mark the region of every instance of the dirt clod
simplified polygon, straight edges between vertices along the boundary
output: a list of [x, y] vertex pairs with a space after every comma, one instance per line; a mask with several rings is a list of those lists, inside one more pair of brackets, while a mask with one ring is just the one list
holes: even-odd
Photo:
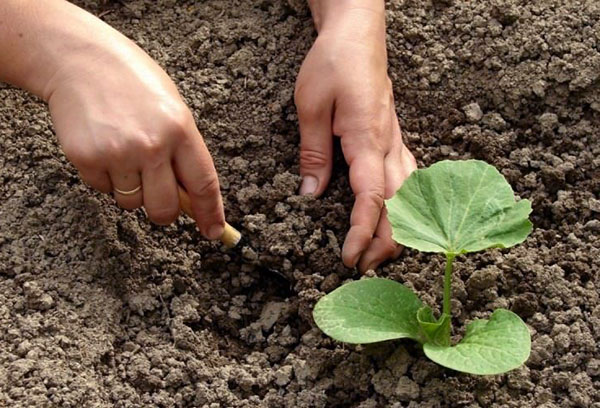
[[[600, 407], [600, 238], [600, 2], [590, 0], [389, 1], [387, 11], [389, 67], [404, 138], [422, 167], [443, 159], [482, 159], [498, 167], [520, 197], [532, 200], [534, 232], [521, 246], [458, 257], [453, 285], [454, 336], [470, 320], [487, 317], [494, 307], [506, 307], [521, 315], [532, 332], [532, 354], [525, 366], [506, 375], [480, 377], [458, 374], [430, 362], [412, 341], [399, 341], [361, 347], [338, 344], [313, 327], [312, 308], [321, 296], [358, 274], [342, 266], [340, 254], [348, 227], [353, 199], [342, 157], [337, 153], [331, 183], [322, 199], [299, 196], [298, 133], [293, 94], [295, 77], [315, 35], [305, 1], [155, 1], [139, 0], [78, 2], [137, 42], [171, 75], [193, 113], [218, 168], [229, 221], [247, 237], [246, 247], [232, 252], [202, 240], [189, 218], [168, 227], [151, 226], [142, 211], [120, 211], [111, 198], [86, 188], [58, 148], [46, 107], [35, 98], [2, 84], [0, 93], [0, 407], [80, 407], [83, 403], [97, 407], [365, 407], [546, 407]], [[406, 251], [399, 259], [371, 273], [407, 284], [435, 309], [441, 304], [442, 261], [439, 256]]]

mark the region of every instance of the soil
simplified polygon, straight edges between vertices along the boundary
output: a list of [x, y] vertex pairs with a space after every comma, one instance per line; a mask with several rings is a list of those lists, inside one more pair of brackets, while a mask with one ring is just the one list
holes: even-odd
[[[188, 218], [168, 227], [151, 226], [142, 211], [122, 212], [111, 199], [84, 186], [57, 146], [47, 108], [37, 99], [4, 85], [0, 92], [0, 406], [20, 407], [600, 407], [600, 6], [596, 0], [389, 1], [388, 10], [390, 70], [405, 138], [422, 167], [447, 158], [480, 158], [498, 167], [521, 197], [533, 200], [534, 233], [519, 247], [460, 257], [453, 285], [455, 328], [502, 306], [521, 315], [532, 332], [532, 354], [526, 366], [505, 375], [479, 377], [457, 373], [430, 363], [412, 341], [400, 341], [357, 348], [335, 343], [315, 328], [310, 311], [320, 296], [359, 274], [342, 266], [339, 255], [353, 202], [342, 157], [337, 152], [333, 183], [321, 200], [297, 196], [299, 138], [292, 92], [296, 73], [315, 35], [307, 8], [302, 0], [131, 1], [79, 3], [136, 41], [169, 72], [196, 116], [219, 170], [229, 220], [249, 238], [249, 246], [232, 252], [202, 240]], [[431, 305], [441, 305], [441, 257], [408, 251], [397, 261], [373, 272], [410, 285]]]

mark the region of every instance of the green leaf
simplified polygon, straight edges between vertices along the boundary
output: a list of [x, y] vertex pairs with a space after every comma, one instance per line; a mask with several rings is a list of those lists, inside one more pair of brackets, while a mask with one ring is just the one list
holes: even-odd
[[444, 313], [440, 316], [440, 319], [435, 319], [432, 311], [429, 306], [425, 306], [420, 308], [417, 314], [417, 320], [422, 331], [423, 336], [425, 339], [424, 343], [431, 343], [442, 346], [450, 346], [451, 316]]
[[515, 201], [513, 190], [496, 168], [482, 161], [468, 160], [466, 161], [441, 161], [427, 168], [414, 171], [392, 198], [386, 201], [389, 220], [392, 226], [394, 240], [403, 245], [423, 251], [457, 254], [482, 250], [493, 247], [506, 248], [524, 241], [533, 228], [528, 216], [531, 211], [531, 203], [527, 200]]
[[489, 320], [475, 320], [467, 326], [466, 333], [460, 343], [450, 348], [429, 343], [424, 344], [424, 351], [427, 357], [441, 365], [462, 372], [480, 375], [491, 375], [503, 373], [519, 367], [528, 359], [531, 347], [530, 332], [524, 322], [513, 312], [503, 309], [495, 310]]
[[318, 327], [327, 335], [337, 340], [348, 343], [361, 344], [370, 343], [400, 338], [411, 338], [419, 341], [419, 325], [416, 318], [417, 311], [422, 307], [422, 303], [414, 293], [402, 284], [387, 279], [371, 278], [352, 282], [341, 286], [319, 300], [313, 311], [313, 317]]

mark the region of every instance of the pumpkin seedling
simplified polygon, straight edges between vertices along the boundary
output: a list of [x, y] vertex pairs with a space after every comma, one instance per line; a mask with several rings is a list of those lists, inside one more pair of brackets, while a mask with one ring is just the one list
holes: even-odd
[[315, 322], [327, 335], [342, 342], [360, 344], [403, 338], [411, 338], [421, 343], [426, 356], [438, 364], [462, 372], [481, 375], [500, 374], [516, 368], [523, 364], [529, 356], [531, 346], [530, 333], [524, 322], [513, 312], [503, 309], [495, 310], [488, 320], [476, 320], [467, 325], [465, 334], [459, 344], [451, 345], [451, 279], [453, 262], [458, 255], [493, 248], [508, 248], [524, 241], [533, 228], [528, 218], [532, 204], [527, 200], [516, 201], [511, 187], [497, 169], [483, 161], [469, 160], [465, 161], [441, 161], [428, 168], [415, 171], [391, 199], [385, 202], [393, 232], [392, 237], [398, 243], [421, 251], [445, 253], [446, 259], [442, 312], [437, 320], [430, 307], [424, 305], [410, 289], [397, 282], [381, 278], [364, 279], [346, 284], [320, 299], [313, 312]]

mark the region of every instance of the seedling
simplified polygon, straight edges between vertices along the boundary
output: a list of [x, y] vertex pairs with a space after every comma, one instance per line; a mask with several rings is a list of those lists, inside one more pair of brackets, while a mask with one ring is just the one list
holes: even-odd
[[425, 355], [438, 364], [462, 372], [481, 375], [500, 374], [519, 367], [528, 359], [531, 346], [530, 333], [524, 322], [513, 312], [503, 309], [496, 309], [487, 320], [478, 319], [468, 324], [462, 340], [455, 345], [451, 345], [451, 279], [453, 262], [458, 255], [493, 248], [508, 248], [524, 241], [533, 228], [528, 216], [531, 211], [531, 203], [527, 200], [516, 201], [511, 187], [494, 167], [482, 161], [441, 161], [428, 168], [415, 171], [391, 199], [386, 201], [389, 220], [392, 226], [392, 237], [398, 243], [421, 251], [444, 253], [446, 257], [442, 311], [436, 320], [431, 308], [427, 306], [407, 287], [394, 281], [378, 278], [364, 279], [346, 284], [323, 297], [316, 305], [313, 314], [316, 323], [327, 335], [342, 342], [360, 344], [410, 337], [422, 344]]

